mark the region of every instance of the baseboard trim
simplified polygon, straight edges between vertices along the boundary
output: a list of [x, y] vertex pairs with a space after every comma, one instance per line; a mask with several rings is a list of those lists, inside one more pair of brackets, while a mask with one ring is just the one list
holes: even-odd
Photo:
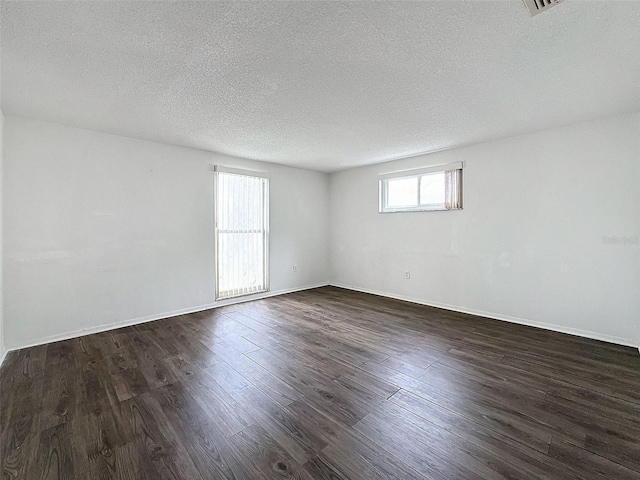
[[326, 282], [317, 284], [274, 291], [265, 292], [253, 295], [249, 295], [233, 299], [224, 300], [209, 304], [193, 307], [116, 322], [73, 331], [41, 338], [33, 342], [18, 346], [13, 346], [5, 350], [2, 361], [6, 355], [10, 351], [46, 344], [78, 337], [145, 323], [153, 321], [202, 311], [276, 296], [317, 288], [330, 285]]
[[8, 352], [8, 348], [7, 350], [3, 345], [0, 345], [0, 347], [2, 350], [0, 354], [0, 367], [1, 367], [6, 356]]
[[611, 343], [637, 348], [640, 354], [640, 346], [620, 337], [606, 335], [595, 332], [565, 327], [557, 325], [483, 311], [463, 308], [451, 305], [434, 302], [430, 302], [410, 297], [333, 282], [325, 282], [312, 285], [263, 293], [179, 310], [111, 323], [50, 336], [19, 346], [5, 347], [0, 355], [0, 367], [10, 351], [41, 345], [130, 326], [216, 308], [236, 304], [327, 286], [333, 286], [350, 290], [443, 309], [468, 314], [559, 332]]
[[373, 290], [334, 282], [330, 282], [330, 286], [347, 289], [350, 290], [414, 303], [472, 315], [529, 326], [562, 333], [583, 337], [615, 344], [637, 348], [640, 353], [640, 345], [621, 337], [613, 336], [585, 330], [578, 329], [526, 319], [477, 310], [463, 308], [451, 305], [425, 301], [420, 299]]

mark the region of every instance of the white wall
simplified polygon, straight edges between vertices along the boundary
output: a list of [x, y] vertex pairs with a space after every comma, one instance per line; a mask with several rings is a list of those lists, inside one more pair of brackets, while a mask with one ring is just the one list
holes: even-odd
[[[332, 283], [479, 314], [640, 346], [640, 192], [640, 114], [633, 114], [391, 162], [331, 174], [331, 207]], [[378, 214], [378, 174], [420, 166], [464, 161], [464, 211]], [[411, 280], [404, 279], [405, 270], [411, 270]], [[603, 237], [619, 237], [611, 244]]]
[[[157, 318], [214, 304], [213, 200], [211, 164], [221, 164], [270, 172], [270, 232], [271, 292], [280, 292], [328, 282], [328, 175], [265, 163], [253, 162], [225, 156], [8, 116], [5, 120], [4, 238], [5, 336], [8, 348], [24, 346], [85, 331], [94, 331], [112, 323]], [[291, 272], [295, 262], [299, 272]]]
[[[271, 286], [273, 293], [325, 283], [331, 277], [332, 283], [426, 303], [640, 346], [640, 244], [632, 242], [640, 233], [640, 114], [634, 114], [327, 175], [7, 116], [4, 127], [4, 269], [4, 332], [6, 347], [15, 348], [130, 321], [154, 318], [214, 305], [212, 175], [208, 165], [217, 163], [271, 172]], [[464, 211], [378, 215], [377, 174], [419, 166], [442, 164], [464, 160]], [[604, 237], [618, 237], [618, 244], [604, 241]], [[403, 278], [406, 269], [412, 270], [410, 281]]]
[[4, 206], [3, 195], [3, 167], [4, 163], [3, 158], [3, 147], [4, 115], [0, 109], [0, 365], [1, 365], [6, 353], [4, 334], [4, 313], [3, 276], [3, 210]]

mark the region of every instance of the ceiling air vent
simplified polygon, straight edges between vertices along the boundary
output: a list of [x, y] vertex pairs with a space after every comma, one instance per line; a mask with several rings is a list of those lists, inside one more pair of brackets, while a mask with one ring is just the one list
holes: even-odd
[[525, 4], [530, 12], [531, 16], [534, 16], [538, 14], [551, 8], [559, 3], [560, 3], [564, 0], [523, 0]]

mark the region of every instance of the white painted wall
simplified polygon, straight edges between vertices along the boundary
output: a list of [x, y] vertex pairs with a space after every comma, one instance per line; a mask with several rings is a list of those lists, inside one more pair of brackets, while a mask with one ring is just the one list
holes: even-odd
[[4, 162], [3, 158], [4, 144], [3, 138], [4, 124], [4, 115], [0, 109], [0, 367], [5, 357], [6, 351], [4, 335], [4, 313], [3, 276], [3, 210], [4, 206], [3, 193], [3, 168]]
[[[24, 346], [85, 331], [93, 331], [114, 323], [154, 318], [214, 305], [213, 197], [211, 164], [221, 164], [270, 172], [270, 226], [271, 292], [280, 292], [328, 282], [328, 174], [247, 160], [8, 116], [5, 121], [4, 235], [5, 335], [8, 348]], [[299, 272], [291, 272], [295, 262]]]
[[[323, 174], [7, 116], [4, 127], [4, 332], [6, 346], [15, 348], [117, 324], [155, 318], [214, 305], [212, 179], [209, 165], [217, 163], [271, 172], [271, 286], [274, 293], [328, 282], [426, 303], [640, 346], [640, 246], [636, 243], [605, 243], [603, 237], [638, 238], [640, 227], [640, 113], [330, 174]], [[396, 214], [377, 214], [377, 177], [379, 173], [464, 160], [464, 211]], [[411, 280], [403, 279], [406, 269], [411, 270]]]
[[[633, 114], [396, 161], [331, 174], [331, 207], [332, 283], [450, 308], [640, 346], [640, 221], [640, 114]], [[378, 174], [404, 169], [464, 161], [464, 211], [378, 214]], [[633, 243], [606, 243], [603, 237], [624, 237]], [[404, 279], [405, 270], [411, 270], [411, 280]]]

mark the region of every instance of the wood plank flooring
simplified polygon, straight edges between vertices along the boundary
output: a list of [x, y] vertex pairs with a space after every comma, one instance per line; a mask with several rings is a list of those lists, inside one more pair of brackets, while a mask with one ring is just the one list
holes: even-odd
[[640, 479], [640, 354], [631, 348], [344, 290], [326, 287], [163, 320], [11, 352], [0, 370], [0, 446], [2, 479], [272, 479], [411, 479], [576, 478]]

